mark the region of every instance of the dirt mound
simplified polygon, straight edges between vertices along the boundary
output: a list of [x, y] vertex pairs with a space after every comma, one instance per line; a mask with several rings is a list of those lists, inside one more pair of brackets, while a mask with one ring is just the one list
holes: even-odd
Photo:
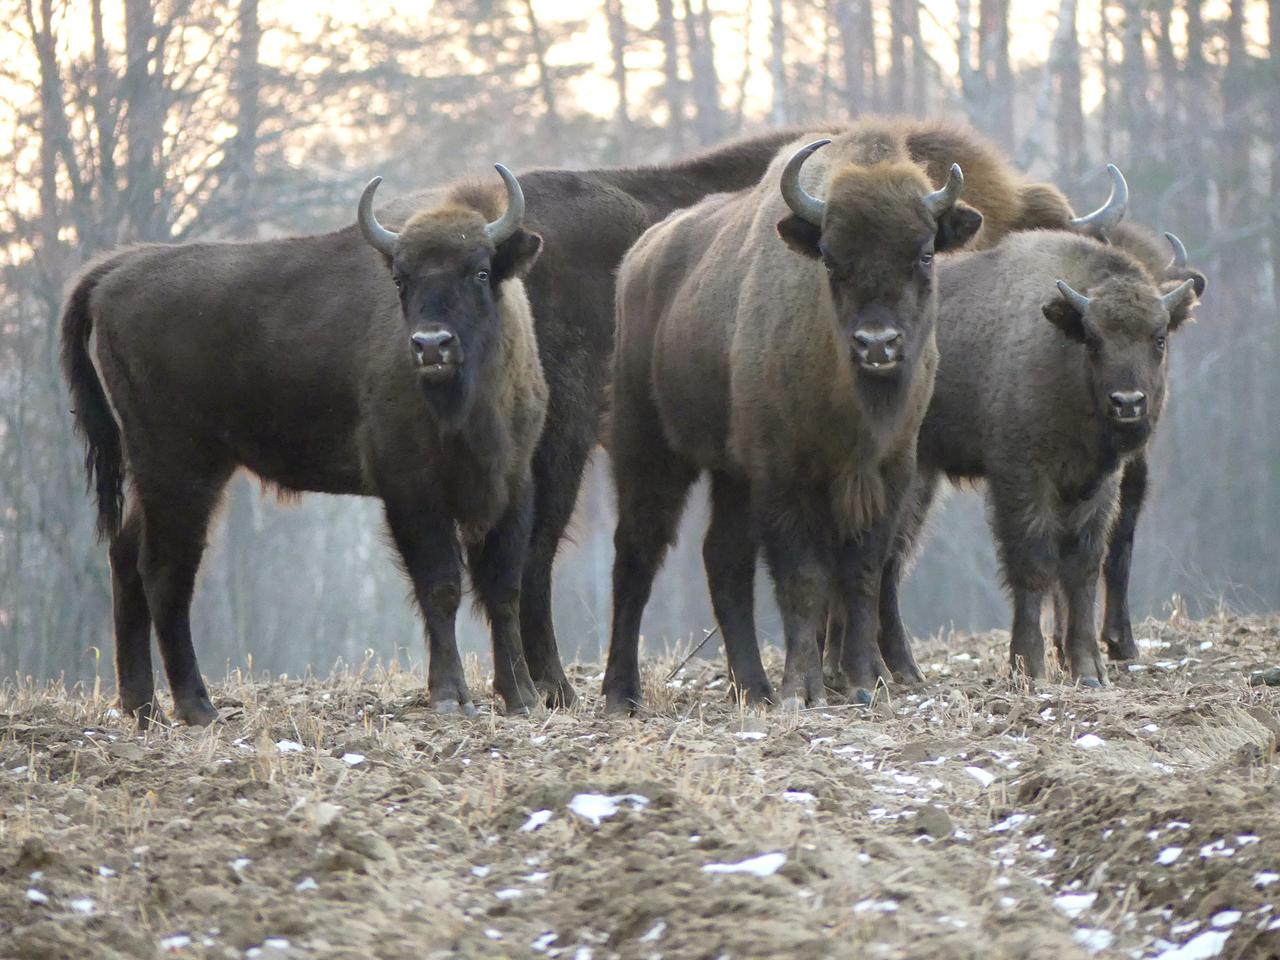
[[749, 957], [1260, 957], [1280, 955], [1280, 809], [1275, 759], [1280, 689], [1248, 683], [1251, 674], [1276, 663], [1280, 622], [1222, 619], [1201, 623], [1147, 623], [1140, 629], [1145, 661], [1100, 692], [1049, 683], [1032, 692], [1009, 680], [1004, 636], [956, 637], [920, 648], [927, 685], [893, 691], [869, 709], [841, 706], [789, 715], [746, 712], [724, 701], [724, 678], [716, 666], [696, 663], [666, 685], [667, 664], [650, 664], [647, 715], [623, 721], [598, 714], [596, 668], [575, 670], [582, 708], [527, 718], [440, 718], [427, 711], [421, 677], [392, 670], [316, 681], [226, 683], [214, 691], [225, 720], [210, 730], [158, 730], [139, 738], [100, 696], [25, 686], [0, 691], [0, 957], [562, 957], [571, 959]]

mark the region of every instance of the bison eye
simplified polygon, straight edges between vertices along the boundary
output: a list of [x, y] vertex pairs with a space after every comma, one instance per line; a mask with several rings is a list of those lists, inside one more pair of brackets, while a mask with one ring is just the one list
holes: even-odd
[[934, 251], [925, 251], [920, 254], [918, 260], [921, 265], [927, 266], [933, 263], [934, 259]]
[[399, 276], [393, 278], [393, 282], [397, 290], [402, 292], [404, 288], [404, 282]]
[[1157, 335], [1154, 342], [1157, 351], [1162, 353], [1166, 349], [1167, 341], [1167, 337], [1164, 335]]
[[488, 270], [484, 269], [479, 269], [475, 275], [475, 279], [480, 282], [487, 282], [490, 275]]

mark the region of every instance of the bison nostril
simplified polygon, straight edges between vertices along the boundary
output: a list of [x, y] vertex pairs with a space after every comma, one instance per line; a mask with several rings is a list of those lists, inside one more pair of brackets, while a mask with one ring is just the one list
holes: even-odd
[[1129, 391], [1113, 391], [1109, 396], [1113, 411], [1119, 418], [1136, 418], [1144, 415], [1146, 407], [1146, 397], [1144, 392], [1136, 390]]
[[864, 329], [854, 331], [855, 350], [862, 363], [880, 364], [893, 362], [898, 358], [902, 337], [898, 331], [885, 329], [869, 331]]

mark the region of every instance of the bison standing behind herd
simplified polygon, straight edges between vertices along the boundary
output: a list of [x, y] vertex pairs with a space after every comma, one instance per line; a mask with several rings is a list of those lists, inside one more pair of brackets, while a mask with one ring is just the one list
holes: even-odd
[[[502, 174], [504, 189], [472, 182], [401, 200], [374, 216], [372, 182], [359, 202], [358, 225], [326, 235], [265, 242], [129, 247], [88, 267], [74, 285], [63, 315], [63, 359], [111, 562], [118, 684], [122, 707], [144, 725], [157, 715], [150, 647], [153, 625], [179, 720], [200, 725], [216, 718], [196, 660], [188, 612], [210, 520], [229, 477], [242, 466], [282, 489], [377, 496], [426, 623], [431, 704], [473, 713], [454, 634], [464, 564], [492, 631], [496, 691], [509, 713], [573, 703], [550, 621], [551, 569], [591, 447], [603, 438], [612, 456], [619, 499], [612, 631], [604, 691], [610, 711], [640, 706], [639, 633], [642, 612], [694, 478], [710, 473], [712, 508], [703, 557], [735, 695], [747, 703], [823, 704], [828, 687], [867, 703], [878, 684], [920, 680], [898, 609], [898, 585], [941, 479], [983, 480], [1013, 610], [1011, 668], [1035, 679], [1046, 675], [1041, 609], [1052, 598], [1059, 655], [1072, 677], [1089, 686], [1104, 681], [1095, 612], [1099, 578], [1105, 579], [1104, 639], [1113, 658], [1136, 655], [1125, 602], [1132, 538], [1146, 483], [1146, 449], [1166, 399], [1167, 338], [1187, 320], [1205, 284], [1175, 237], [1167, 266], [1152, 235], [1122, 220], [1128, 189], [1113, 166], [1111, 198], [1097, 212], [1078, 218], [1055, 186], [1027, 182], [973, 130], [934, 122], [877, 120], [768, 133], [660, 167]], [[761, 552], [773, 577], [785, 635], [785, 671], [776, 689], [763, 669], [752, 616], [754, 571]], [[596, 436], [609, 390], [607, 437]]]

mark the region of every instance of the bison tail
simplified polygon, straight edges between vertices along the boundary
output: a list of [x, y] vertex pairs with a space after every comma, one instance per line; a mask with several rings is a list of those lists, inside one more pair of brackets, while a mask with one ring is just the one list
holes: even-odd
[[95, 287], [113, 264], [105, 261], [88, 270], [78, 279], [65, 304], [61, 320], [61, 366], [70, 390], [76, 429], [86, 443], [85, 467], [87, 476], [87, 488], [96, 492], [98, 512], [97, 529], [100, 538], [113, 536], [120, 529], [124, 495], [124, 463], [120, 430], [89, 352], [89, 342], [93, 321], [90, 309], [90, 298]]

